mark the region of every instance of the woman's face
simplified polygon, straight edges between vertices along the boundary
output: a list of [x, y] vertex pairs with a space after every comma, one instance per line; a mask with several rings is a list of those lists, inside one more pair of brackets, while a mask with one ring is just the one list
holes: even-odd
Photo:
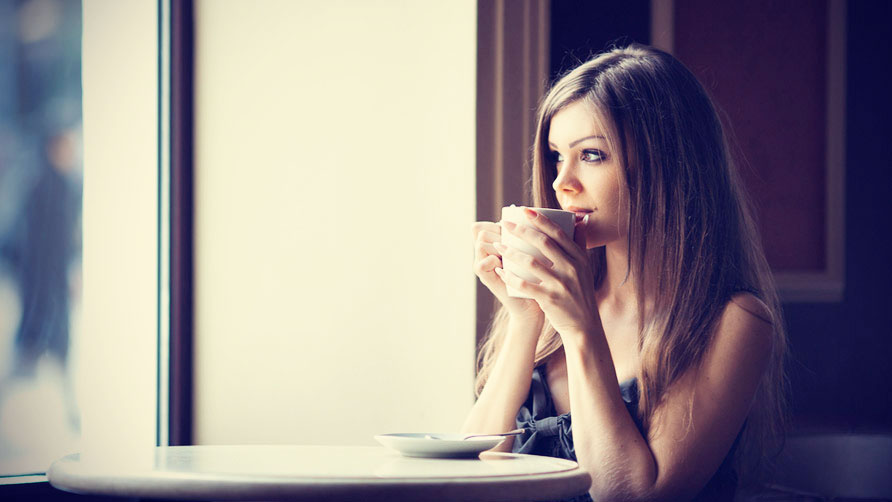
[[588, 224], [584, 227], [587, 248], [593, 248], [620, 241], [624, 243], [628, 232], [628, 204], [622, 201], [628, 198], [621, 196], [624, 191], [619, 155], [610, 149], [605, 130], [598, 125], [594, 108], [583, 101], [577, 101], [565, 107], [555, 114], [551, 121], [548, 139], [550, 160], [558, 171], [553, 186], [558, 201], [562, 209], [575, 212], [579, 217], [588, 214]]

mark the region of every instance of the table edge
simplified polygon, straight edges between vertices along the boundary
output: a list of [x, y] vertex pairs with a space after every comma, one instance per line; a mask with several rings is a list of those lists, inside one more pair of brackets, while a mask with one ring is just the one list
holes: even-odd
[[[494, 501], [538, 500], [570, 497], [582, 494], [590, 487], [591, 481], [589, 474], [578, 467], [549, 474], [511, 475], [484, 477], [404, 478], [370, 478], [364, 477], [346, 478], [296, 478], [284, 476], [257, 477], [240, 475], [188, 474], [180, 478], [167, 476], [119, 476], [115, 479], [73, 474], [65, 470], [64, 458], [53, 463], [47, 473], [48, 482], [55, 488], [72, 493], [98, 495], [166, 499], [203, 500], [212, 499], [224, 501], [241, 500], [317, 500], [321, 497], [355, 498], [369, 501], [403, 499], [416, 497], [431, 501], [445, 500]], [[547, 476], [548, 482], [562, 485], [560, 490], [544, 489], [542, 476]], [[303, 481], [295, 484], [296, 479]]]

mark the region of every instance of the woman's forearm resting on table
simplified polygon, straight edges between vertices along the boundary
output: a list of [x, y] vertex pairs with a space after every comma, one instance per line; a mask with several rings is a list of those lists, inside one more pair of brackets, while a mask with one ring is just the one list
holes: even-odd
[[565, 344], [571, 408], [573, 415], [573, 432], [574, 446], [578, 464], [592, 476], [591, 494], [594, 500], [634, 500], [652, 494], [656, 479], [656, 463], [650, 447], [630, 416], [621, 397], [613, 363], [610, 357], [606, 342], [603, 336], [590, 340], [596, 347], [586, 343], [584, 348]]
[[[463, 425], [462, 433], [489, 433], [506, 432], [515, 428], [516, 415], [520, 407], [527, 397], [531, 381], [536, 347], [540, 326], [512, 321], [510, 320], [507, 333], [486, 384]], [[512, 438], [508, 438], [496, 449], [508, 451], [513, 443]]]
[[626, 409], [618, 389], [613, 363], [604, 336], [564, 337], [575, 449], [578, 462], [592, 477], [591, 495], [596, 500], [685, 500], [697, 494], [714, 474], [730, 450], [746, 418], [772, 350], [772, 326], [731, 303], [722, 316], [712, 344], [698, 367], [688, 371], [673, 383], [651, 419], [646, 437], [641, 434]]

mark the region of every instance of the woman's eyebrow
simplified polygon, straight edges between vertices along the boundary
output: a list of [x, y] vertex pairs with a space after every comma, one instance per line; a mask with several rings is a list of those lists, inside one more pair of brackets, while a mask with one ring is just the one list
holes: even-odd
[[[578, 139], [574, 141], [569, 144], [569, 148], [572, 148], [578, 144], [584, 141], [591, 139], [598, 139], [607, 140], [603, 135], [593, 135]], [[548, 145], [557, 150], [557, 146], [553, 143], [549, 141]]]

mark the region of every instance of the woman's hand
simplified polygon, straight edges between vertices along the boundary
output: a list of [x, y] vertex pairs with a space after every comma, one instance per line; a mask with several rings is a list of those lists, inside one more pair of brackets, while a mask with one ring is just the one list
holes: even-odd
[[501, 241], [501, 227], [499, 223], [483, 221], [474, 223], [473, 228], [475, 243], [475, 260], [474, 271], [484, 285], [489, 289], [508, 311], [512, 318], [521, 321], [541, 322], [544, 317], [542, 311], [534, 300], [509, 297], [504, 282], [494, 270], [502, 268], [501, 253], [495, 248], [495, 244]]
[[530, 209], [525, 209], [524, 213], [527, 218], [528, 225], [517, 225], [509, 222], [505, 223], [506, 229], [539, 250], [551, 263], [546, 264], [527, 254], [499, 243], [493, 245], [495, 251], [510, 259], [538, 279], [538, 283], [530, 282], [498, 266], [493, 270], [503, 282], [533, 298], [551, 324], [563, 338], [583, 336], [600, 328], [600, 320], [594, 294], [594, 279], [588, 257], [584, 249], [584, 232], [580, 231], [586, 222], [577, 223], [574, 241], [546, 217]]

